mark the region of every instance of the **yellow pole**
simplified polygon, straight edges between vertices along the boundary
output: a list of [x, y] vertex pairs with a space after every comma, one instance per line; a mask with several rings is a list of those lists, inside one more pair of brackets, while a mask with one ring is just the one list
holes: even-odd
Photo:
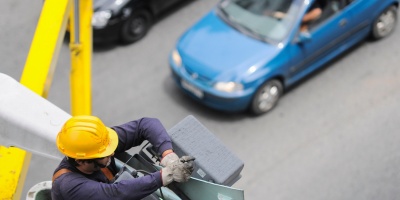
[[0, 145], [0, 165], [1, 163], [0, 172], [0, 199], [5, 200], [5, 199], [10, 200], [17, 200], [21, 199], [21, 195], [23, 188], [25, 180], [26, 175], [29, 167], [30, 157], [31, 159], [31, 153], [20, 149], [15, 147], [8, 148]]
[[48, 91], [50, 87], [54, 70], [56, 65], [60, 49], [65, 33], [69, 10], [71, 5], [68, 0], [45, 0], [31, 46], [20, 81], [24, 85], [42, 97], [47, 98]]
[[71, 10], [70, 25], [70, 30], [71, 38], [70, 42], [71, 60], [72, 65], [71, 70], [70, 82], [71, 88], [71, 101], [72, 115], [91, 115], [91, 72], [92, 38], [92, 27], [91, 22], [93, 11], [92, 0], [71, 0], [73, 5]]

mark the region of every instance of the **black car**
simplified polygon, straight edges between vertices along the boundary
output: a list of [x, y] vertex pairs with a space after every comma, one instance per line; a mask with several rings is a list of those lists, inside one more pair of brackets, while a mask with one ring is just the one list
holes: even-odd
[[183, 0], [94, 0], [93, 4], [94, 9], [92, 21], [93, 31], [93, 42], [100, 42], [119, 41], [126, 44], [132, 43], [139, 40], [145, 36], [155, 18], [160, 14], [175, 4]]

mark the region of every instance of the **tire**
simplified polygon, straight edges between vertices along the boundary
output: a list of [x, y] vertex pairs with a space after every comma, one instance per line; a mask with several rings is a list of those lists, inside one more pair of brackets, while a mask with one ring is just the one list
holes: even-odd
[[252, 100], [251, 104], [249, 108], [251, 113], [256, 115], [260, 115], [266, 113], [274, 108], [278, 102], [283, 92], [283, 87], [282, 83], [278, 80], [277, 79], [273, 79], [268, 81], [267, 81], [259, 87]]
[[390, 6], [378, 16], [375, 20], [372, 25], [372, 31], [371, 35], [373, 39], [377, 40], [386, 37], [391, 34], [394, 30], [396, 26], [397, 22], [397, 10], [395, 6]]
[[121, 36], [120, 38], [122, 43], [127, 44], [129, 44], [137, 41], [143, 38], [147, 33], [151, 26], [152, 22], [151, 18], [151, 14], [145, 10], [140, 10], [138, 11], [134, 11], [134, 12], [131, 17], [127, 20], [126, 20], [122, 26], [121, 32]]

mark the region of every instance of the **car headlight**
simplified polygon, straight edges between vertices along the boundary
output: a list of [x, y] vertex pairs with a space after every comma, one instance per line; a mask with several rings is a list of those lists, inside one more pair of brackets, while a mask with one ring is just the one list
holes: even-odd
[[242, 91], [243, 89], [243, 85], [241, 83], [233, 82], [216, 82], [218, 83], [214, 84], [214, 88], [217, 90], [227, 92], [231, 92]]
[[104, 28], [107, 24], [112, 15], [111, 11], [107, 10], [103, 10], [105, 11], [99, 11], [94, 13], [92, 19], [92, 26], [95, 28]]
[[180, 67], [182, 66], [182, 62], [181, 57], [177, 50], [175, 48], [172, 52], [172, 59], [176, 66]]

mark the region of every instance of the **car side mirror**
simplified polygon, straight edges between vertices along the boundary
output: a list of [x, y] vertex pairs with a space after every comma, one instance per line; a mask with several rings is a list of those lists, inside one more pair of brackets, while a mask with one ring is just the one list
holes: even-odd
[[306, 43], [310, 41], [311, 41], [312, 37], [310, 33], [307, 31], [300, 31], [298, 35], [295, 40], [296, 43]]

